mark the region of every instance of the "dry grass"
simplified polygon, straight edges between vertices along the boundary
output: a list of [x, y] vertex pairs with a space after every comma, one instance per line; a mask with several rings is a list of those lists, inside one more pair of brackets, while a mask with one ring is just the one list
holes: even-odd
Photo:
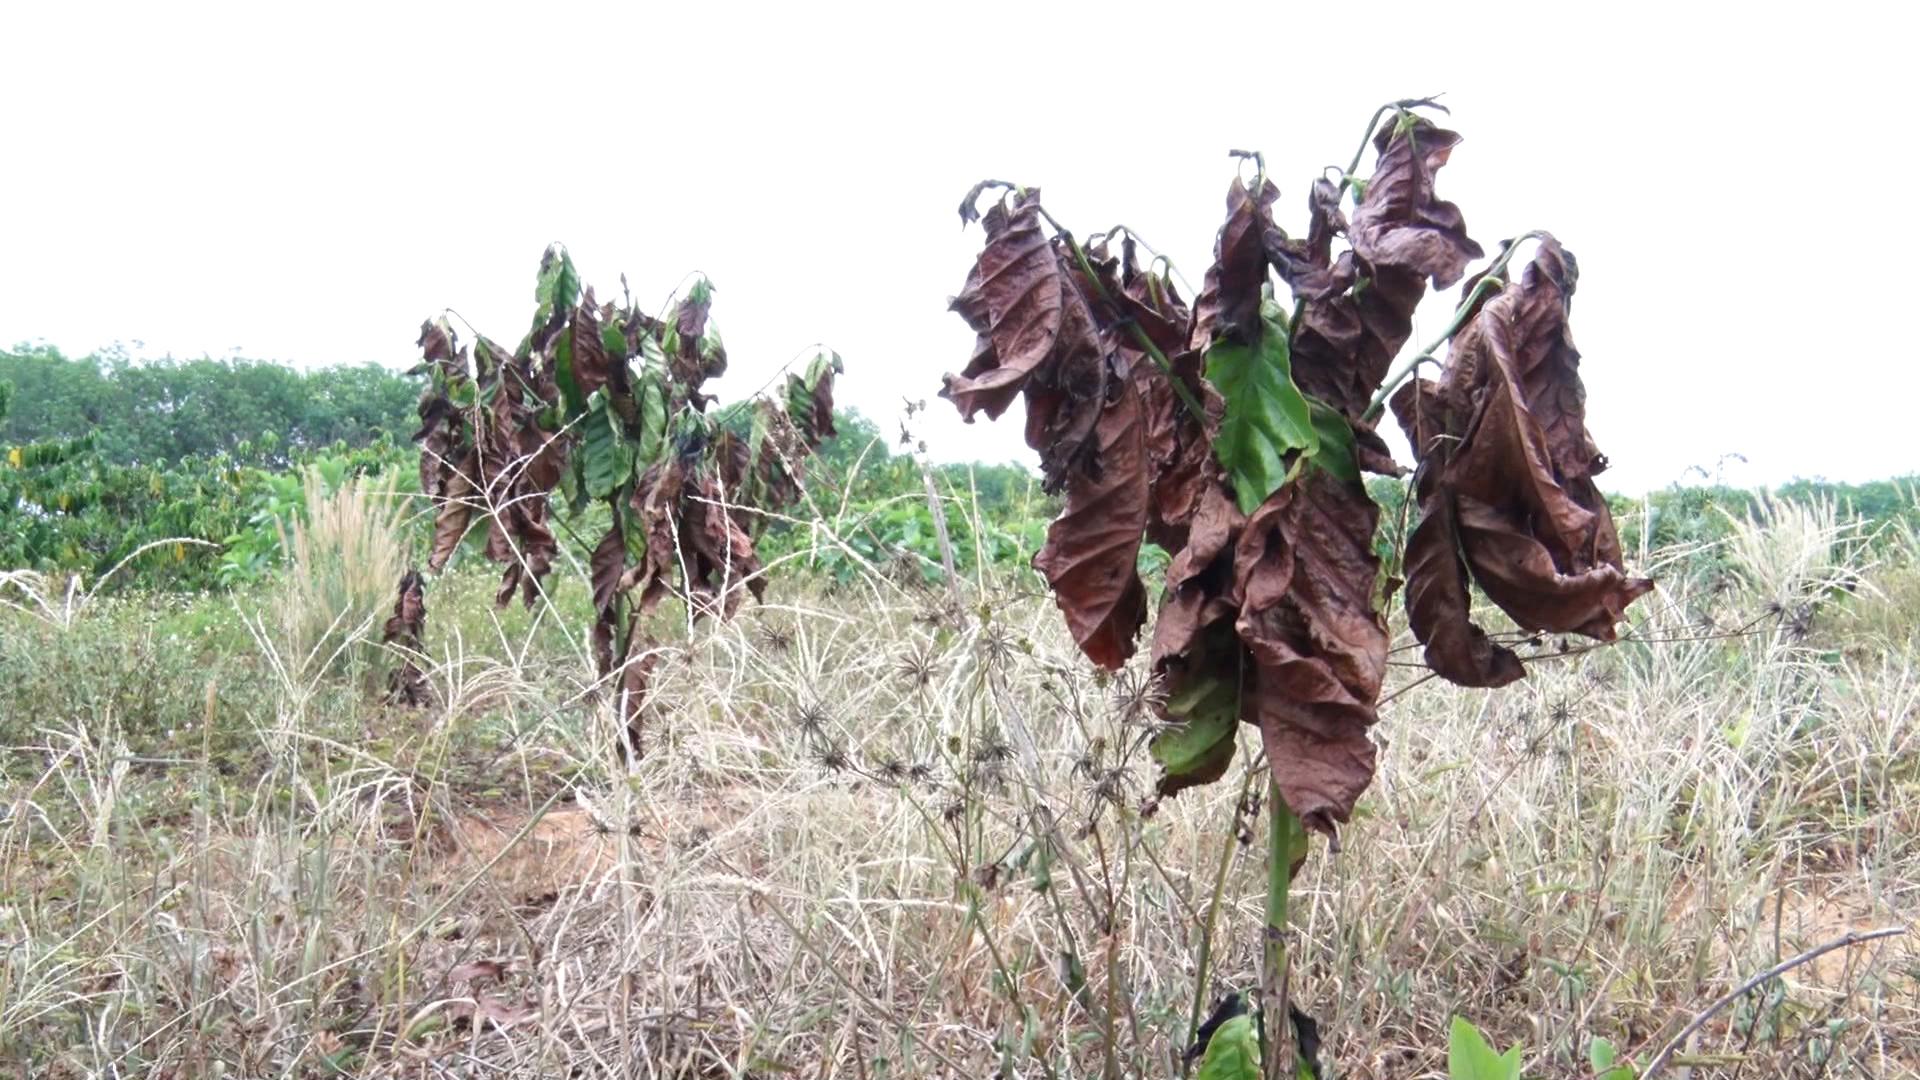
[[358, 477], [329, 490], [316, 468], [303, 475], [305, 518], [277, 523], [287, 566], [279, 578], [276, 630], [281, 653], [272, 660], [299, 673], [335, 667], [369, 651], [361, 647], [383, 607], [391, 605], [393, 590], [405, 567], [406, 554], [401, 543], [399, 525], [405, 503], [392, 492], [391, 479], [382, 484]]
[[[226, 773], [204, 758], [151, 763], [98, 711], [46, 716], [14, 767], [0, 826], [0, 1053], [39, 1075], [1126, 1077], [1179, 1075], [1208, 910], [1222, 898], [1203, 998], [1256, 983], [1263, 815], [1244, 815], [1242, 773], [1149, 810], [1149, 689], [1138, 669], [1102, 678], [1079, 660], [1046, 598], [974, 582], [960, 601], [875, 579], [833, 594], [786, 583], [731, 625], [673, 632], [644, 761], [618, 771], [606, 705], [582, 696], [590, 670], [543, 611], [491, 621], [460, 599], [485, 587], [451, 577], [429, 593], [436, 710], [339, 712], [290, 664], [259, 664], [273, 691], [246, 707], [209, 688], [205, 729], [250, 727], [259, 746], [251, 773]], [[1650, 600], [1631, 641], [1616, 648], [1541, 659], [1528, 682], [1493, 694], [1420, 683], [1412, 660], [1383, 715], [1381, 773], [1335, 857], [1318, 848], [1295, 887], [1295, 999], [1319, 1020], [1337, 1077], [1438, 1076], [1451, 1014], [1528, 1048], [1529, 1074], [1577, 1076], [1595, 1034], [1644, 1055], [1746, 974], [1852, 927], [1909, 925], [1920, 908], [1920, 673], [1911, 637], [1862, 649], [1833, 615], [1875, 580], [1814, 521], [1738, 539], [1739, 582], [1713, 591], [1674, 581]], [[1683, 1056], [1696, 1076], [1920, 1076], [1920, 945], [1909, 936], [1835, 954], [1755, 993], [1709, 1025]], [[286, 652], [253, 620], [265, 654]]]

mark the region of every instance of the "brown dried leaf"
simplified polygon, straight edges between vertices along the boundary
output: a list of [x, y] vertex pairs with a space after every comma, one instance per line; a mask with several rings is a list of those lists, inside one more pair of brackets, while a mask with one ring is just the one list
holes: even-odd
[[481, 1021], [490, 1022], [499, 1027], [507, 1027], [537, 1018], [540, 1014], [537, 1003], [525, 1001], [509, 1001], [502, 999], [481, 998], [473, 1000], [457, 999], [447, 1002], [446, 1013], [452, 1022], [478, 1025]]
[[625, 735], [621, 750], [624, 756], [630, 748], [634, 758], [644, 755], [645, 710], [651, 699], [651, 679], [659, 659], [656, 644], [649, 639], [643, 639], [635, 643], [639, 654], [629, 657], [621, 670], [616, 701], [617, 719]]
[[1355, 254], [1366, 267], [1400, 266], [1430, 279], [1435, 289], [1449, 288], [1463, 277], [1467, 266], [1485, 253], [1466, 233], [1463, 214], [1456, 205], [1435, 197], [1435, 177], [1461, 139], [1457, 133], [1442, 129], [1414, 113], [1400, 113], [1385, 120], [1373, 139], [1379, 158], [1362, 200], [1353, 212], [1349, 236]]
[[713, 476], [699, 475], [691, 492], [684, 487], [679, 509], [681, 552], [685, 564], [687, 599], [697, 612], [715, 613], [722, 620], [730, 619], [741, 601], [743, 588], [759, 600], [764, 595], [765, 581], [751, 538], [744, 527], [744, 516], [726, 503], [720, 486]]
[[1218, 337], [1231, 334], [1241, 341], [1251, 342], [1258, 338], [1262, 290], [1268, 280], [1267, 232], [1274, 229], [1271, 207], [1280, 195], [1277, 185], [1257, 179], [1258, 192], [1252, 191], [1236, 175], [1226, 198], [1228, 217], [1216, 237], [1215, 256], [1194, 305], [1188, 348], [1201, 353]]
[[1455, 550], [1485, 594], [1525, 630], [1576, 633], [1611, 642], [1628, 605], [1653, 587], [1651, 581], [1626, 577], [1609, 509], [1592, 478], [1606, 466], [1584, 425], [1584, 395], [1567, 320], [1576, 276], [1573, 258], [1548, 236], [1520, 278], [1486, 301], [1454, 339], [1439, 383], [1412, 382], [1395, 394], [1393, 407], [1420, 460], [1420, 498], [1424, 520], [1408, 559], [1410, 609], [1434, 670], [1451, 680], [1477, 686], [1510, 681], [1516, 661], [1502, 658], [1472, 625]]
[[419, 653], [426, 615], [423, 579], [418, 570], [408, 570], [399, 583], [394, 613], [383, 625], [382, 642], [402, 651], [402, 665], [389, 674], [388, 699], [392, 703], [415, 707], [425, 706], [430, 700], [431, 694], [427, 679], [410, 654]]
[[1422, 502], [1429, 507], [1409, 538], [1405, 547], [1406, 603], [1411, 630], [1425, 646], [1425, 661], [1438, 675], [1461, 686], [1490, 688], [1506, 685], [1526, 675], [1518, 654], [1496, 643], [1470, 619], [1469, 575], [1455, 548], [1457, 530], [1451, 501], [1443, 497]]
[[711, 304], [711, 287], [702, 280], [677, 307], [674, 323], [678, 347], [669, 358], [669, 370], [677, 390], [684, 392], [686, 401], [696, 410], [704, 410], [711, 398], [702, 392], [705, 381], [724, 374], [728, 363], [724, 348], [716, 345], [709, 351], [705, 332]]
[[1033, 559], [1033, 567], [1047, 579], [1076, 642], [1095, 665], [1118, 670], [1133, 653], [1135, 639], [1146, 618], [1146, 589], [1137, 572], [1137, 559], [1148, 513], [1149, 489], [1141, 399], [1133, 382], [1121, 380], [1117, 400], [1102, 412], [1086, 472], [1069, 477], [1065, 510], [1049, 525], [1047, 541]]
[[1332, 836], [1334, 823], [1348, 820], [1354, 801], [1372, 779], [1374, 751], [1368, 735], [1386, 666], [1389, 631], [1372, 603], [1381, 566], [1371, 550], [1378, 511], [1358, 479], [1343, 479], [1319, 467], [1308, 467], [1299, 479], [1283, 487], [1251, 515], [1236, 544], [1234, 597], [1241, 607], [1235, 625], [1251, 659], [1253, 676], [1242, 706], [1243, 718], [1259, 725], [1272, 771], [1291, 809], [1306, 824]]
[[440, 490], [435, 493], [438, 506], [436, 514], [434, 536], [427, 564], [429, 570], [436, 573], [443, 569], [457, 550], [465, 535], [474, 509], [473, 504], [476, 488], [471, 477], [473, 455], [469, 454], [467, 458], [438, 475]]
[[[1270, 232], [1267, 246], [1269, 257], [1298, 297], [1306, 299], [1292, 343], [1293, 375], [1300, 390], [1340, 411], [1357, 427], [1365, 469], [1392, 474], [1399, 472], [1375, 436], [1358, 423], [1395, 358], [1411, 336], [1413, 315], [1424, 296], [1428, 277], [1441, 289], [1457, 281], [1470, 261], [1483, 255], [1480, 246], [1466, 235], [1463, 217], [1456, 206], [1435, 197], [1435, 179], [1460, 137], [1411, 114], [1389, 119], [1375, 136], [1380, 159], [1349, 225], [1340, 214], [1338, 189], [1325, 179], [1315, 183], [1309, 198], [1310, 225], [1306, 242], [1296, 244]], [[1334, 259], [1331, 247], [1333, 236], [1345, 233], [1354, 249]]]
[[1104, 401], [1109, 373], [1107, 350], [1091, 309], [1071, 279], [1059, 244], [1047, 238], [1041, 228], [1039, 191], [1031, 188], [1011, 198], [1011, 213], [997, 206], [983, 218], [989, 238], [961, 294], [949, 303], [980, 336], [974, 356], [961, 375], [946, 375], [941, 396], [950, 399], [969, 423], [980, 410], [995, 419], [1024, 391], [1027, 409], [1026, 442], [1039, 453], [1048, 488], [1056, 491], [1087, 450]]
[[606, 533], [593, 550], [590, 561], [590, 577], [592, 597], [597, 617], [592, 638], [599, 675], [603, 676], [611, 671], [613, 664], [612, 647], [618, 620], [618, 603], [625, 572], [626, 547], [624, 533], [620, 520], [616, 513]]
[[654, 463], [648, 467], [635, 487], [631, 505], [646, 531], [646, 551], [642, 562], [626, 571], [621, 588], [640, 587], [639, 611], [650, 613], [671, 590], [676, 571], [679, 546], [675, 518], [685, 479], [684, 465], [677, 456], [663, 463]]
[[392, 615], [383, 625], [382, 642], [416, 648], [423, 632], [426, 614], [422, 575], [416, 570], [407, 570], [399, 583], [395, 608]]

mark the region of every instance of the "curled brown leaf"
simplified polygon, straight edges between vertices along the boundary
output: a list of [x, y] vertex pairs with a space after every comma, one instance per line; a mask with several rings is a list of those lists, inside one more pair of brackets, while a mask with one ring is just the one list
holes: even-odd
[[1033, 567], [1047, 579], [1075, 641], [1096, 665], [1117, 670], [1134, 651], [1134, 641], [1146, 619], [1147, 595], [1136, 566], [1148, 514], [1150, 480], [1144, 437], [1143, 407], [1137, 387], [1129, 380], [1116, 380], [1117, 399], [1101, 412], [1087, 474], [1069, 479], [1065, 509], [1049, 526], [1047, 540], [1033, 558]]
[[1308, 467], [1299, 479], [1274, 494], [1250, 516], [1236, 544], [1234, 596], [1240, 607], [1235, 625], [1251, 659], [1251, 690], [1243, 699], [1243, 718], [1259, 725], [1274, 776], [1291, 809], [1305, 824], [1332, 835], [1334, 823], [1347, 821], [1355, 800], [1372, 780], [1374, 752], [1368, 735], [1386, 666], [1389, 633], [1372, 600], [1381, 567], [1371, 548], [1378, 511], [1357, 478], [1345, 479], [1319, 467]]
[[1584, 424], [1584, 394], [1568, 320], [1576, 263], [1555, 239], [1546, 236], [1521, 276], [1484, 302], [1454, 339], [1438, 383], [1411, 382], [1395, 394], [1392, 405], [1420, 460], [1419, 495], [1424, 518], [1408, 560], [1410, 610], [1433, 669], [1453, 681], [1480, 686], [1511, 680], [1518, 659], [1490, 645], [1471, 621], [1459, 575], [1465, 573], [1524, 630], [1577, 633], [1611, 642], [1629, 604], [1652, 588], [1652, 582], [1626, 576], [1610, 512], [1593, 479], [1606, 465]]

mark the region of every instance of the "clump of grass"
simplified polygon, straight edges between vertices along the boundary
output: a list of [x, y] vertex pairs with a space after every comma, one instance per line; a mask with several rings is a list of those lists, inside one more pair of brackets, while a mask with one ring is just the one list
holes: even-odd
[[388, 481], [382, 485], [361, 477], [330, 488], [314, 468], [304, 474], [304, 515], [278, 524], [285, 560], [277, 603], [284, 655], [304, 669], [366, 660], [366, 635], [383, 606], [391, 606], [393, 592], [406, 564], [400, 525], [403, 504]]

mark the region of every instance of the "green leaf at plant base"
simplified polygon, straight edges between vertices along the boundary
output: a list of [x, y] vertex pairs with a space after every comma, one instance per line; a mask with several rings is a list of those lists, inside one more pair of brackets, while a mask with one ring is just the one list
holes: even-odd
[[1521, 1046], [1515, 1045], [1503, 1054], [1497, 1054], [1473, 1025], [1464, 1019], [1456, 1016], [1451, 1025], [1448, 1055], [1450, 1080], [1520, 1080]]
[[1589, 1044], [1589, 1062], [1596, 1080], [1634, 1080], [1637, 1071], [1631, 1061], [1623, 1062], [1618, 1060], [1616, 1051], [1610, 1040], [1596, 1035]]
[[1260, 1080], [1261, 1075], [1258, 1039], [1251, 1016], [1241, 1015], [1229, 1020], [1217, 1029], [1208, 1043], [1196, 1080]]
[[1287, 454], [1300, 449], [1310, 456], [1317, 452], [1319, 437], [1308, 400], [1292, 380], [1287, 332], [1279, 308], [1268, 301], [1262, 305], [1259, 334], [1254, 342], [1217, 340], [1206, 353], [1206, 376], [1225, 400], [1225, 410], [1214, 446], [1216, 456], [1231, 478], [1240, 510], [1250, 514], [1287, 480]]

